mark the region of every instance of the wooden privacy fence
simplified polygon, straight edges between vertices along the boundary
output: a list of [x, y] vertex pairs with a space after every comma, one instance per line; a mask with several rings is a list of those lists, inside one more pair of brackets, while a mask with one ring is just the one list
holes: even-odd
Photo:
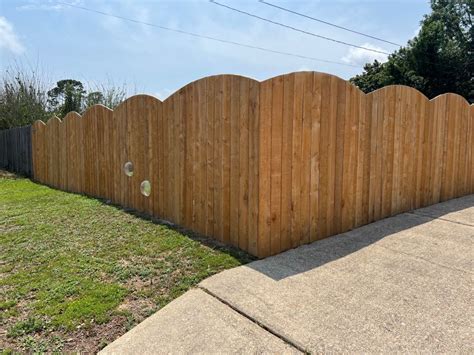
[[[101, 106], [93, 106], [82, 116], [71, 112], [62, 121], [54, 117], [45, 124], [39, 120], [33, 127], [34, 178], [41, 182], [61, 189], [109, 199], [116, 204], [133, 208], [178, 224], [263, 257], [342, 232], [398, 213], [474, 192], [473, 135], [474, 110], [461, 96], [446, 93], [430, 101], [418, 91], [405, 86], [389, 86], [366, 95], [346, 81], [331, 75], [313, 72], [300, 72], [280, 76], [261, 82], [240, 76], [224, 75], [203, 78], [187, 85], [164, 101], [145, 95], [132, 96], [113, 111]], [[143, 180], [151, 183], [151, 194], [148, 198], [139, 192]], [[127, 161], [133, 163], [133, 176], [127, 176], [122, 168]]]
[[23, 127], [13, 128], [0, 131], [0, 169], [4, 169], [9, 171], [28, 176], [31, 176], [32, 170], [31, 141], [31, 126], [27, 126]]

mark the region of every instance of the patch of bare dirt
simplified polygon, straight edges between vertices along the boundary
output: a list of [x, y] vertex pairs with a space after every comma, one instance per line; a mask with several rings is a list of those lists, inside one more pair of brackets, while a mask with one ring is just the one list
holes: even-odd
[[62, 351], [67, 353], [71, 352], [88, 353], [96, 353], [108, 344], [122, 335], [127, 331], [127, 318], [124, 316], [114, 316], [109, 322], [92, 326], [92, 327], [83, 329], [81, 328], [77, 330], [63, 335], [63, 337], [66, 337]]

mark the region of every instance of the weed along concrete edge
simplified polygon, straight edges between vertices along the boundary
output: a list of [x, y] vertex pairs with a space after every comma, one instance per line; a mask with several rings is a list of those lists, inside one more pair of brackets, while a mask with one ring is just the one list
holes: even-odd
[[269, 333], [251, 321], [200, 289], [192, 289], [137, 326], [120, 338], [102, 350], [99, 354], [109, 354], [164, 353], [214, 353], [218, 351], [224, 353], [299, 353], [299, 351], [279, 338]]

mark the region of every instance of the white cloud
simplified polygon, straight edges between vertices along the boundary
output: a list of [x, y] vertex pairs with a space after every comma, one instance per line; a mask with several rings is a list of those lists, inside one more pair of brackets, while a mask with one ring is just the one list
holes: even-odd
[[[34, 11], [38, 10], [53, 11], [59, 11], [69, 7], [66, 5], [60, 4], [53, 0], [46, 0], [48, 1], [40, 0], [29, 0], [28, 3], [16, 7], [17, 10], [24, 11]], [[72, 0], [67, 2], [72, 5], [78, 5], [82, 4], [82, 0]]]
[[[369, 51], [359, 48], [349, 48], [348, 52], [341, 58], [343, 62], [350, 64], [359, 65], [363, 65], [369, 62], [373, 62], [374, 60], [378, 60], [379, 62], [383, 62], [387, 61], [388, 57], [386, 54]], [[371, 49], [381, 51], [387, 51], [385, 49], [375, 46], [369, 43], [365, 43], [360, 47], [365, 47]]]
[[21, 43], [15, 32], [11, 23], [7, 21], [6, 17], [0, 17], [0, 49], [5, 49], [15, 54], [20, 54], [25, 51], [25, 47]]

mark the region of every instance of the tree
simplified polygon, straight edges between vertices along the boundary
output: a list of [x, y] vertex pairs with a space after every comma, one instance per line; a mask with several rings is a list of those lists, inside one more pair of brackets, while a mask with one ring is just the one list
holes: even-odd
[[3, 71], [0, 78], [0, 130], [31, 124], [38, 119], [45, 122], [55, 114], [63, 118], [70, 111], [82, 113], [89, 107], [99, 103], [113, 109], [123, 102], [127, 94], [126, 84], [119, 86], [110, 81], [105, 84], [101, 83], [93, 84], [87, 92], [80, 81], [68, 79], [58, 81], [55, 87], [48, 91], [47, 88], [52, 86], [45, 81], [48, 76], [41, 70], [20, 63], [16, 63]]
[[95, 91], [87, 94], [85, 104], [86, 104], [86, 108], [97, 104], [103, 104], [104, 102], [104, 96], [101, 92], [97, 91]]
[[116, 86], [113, 82], [109, 82], [106, 84], [97, 84], [93, 85], [93, 91], [89, 92], [86, 97], [84, 110], [91, 106], [97, 104], [101, 104], [111, 109], [115, 109], [120, 103], [124, 101], [127, 93], [125, 84], [121, 86]]
[[125, 100], [127, 94], [126, 85], [119, 86], [109, 82], [108, 84], [102, 84], [96, 89], [101, 92], [103, 96], [103, 100], [102, 104], [111, 109], [115, 109], [119, 104]]
[[22, 66], [19, 65], [8, 68], [3, 74], [0, 85], [0, 130], [9, 128], [22, 126], [30, 124], [37, 120], [45, 120], [48, 118], [47, 107], [47, 102], [45, 92], [45, 85], [37, 71], [33, 69], [26, 69]]
[[419, 34], [404, 47], [390, 55], [387, 62], [382, 64], [376, 61], [365, 65], [363, 73], [349, 80], [366, 93], [390, 84], [401, 84], [413, 87], [424, 93], [427, 97], [432, 98], [442, 93], [453, 92], [462, 95], [470, 102], [474, 103], [474, 30], [472, 24], [472, 19], [474, 11], [474, 1], [470, 0], [459, 1], [447, 0], [431, 0], [432, 12], [421, 21], [421, 28]]
[[82, 109], [84, 97], [86, 93], [84, 89], [83, 84], [79, 81], [71, 79], [57, 81], [56, 87], [48, 91], [48, 104], [50, 105], [51, 111], [62, 117], [63, 117], [69, 112], [74, 111], [80, 113]]

